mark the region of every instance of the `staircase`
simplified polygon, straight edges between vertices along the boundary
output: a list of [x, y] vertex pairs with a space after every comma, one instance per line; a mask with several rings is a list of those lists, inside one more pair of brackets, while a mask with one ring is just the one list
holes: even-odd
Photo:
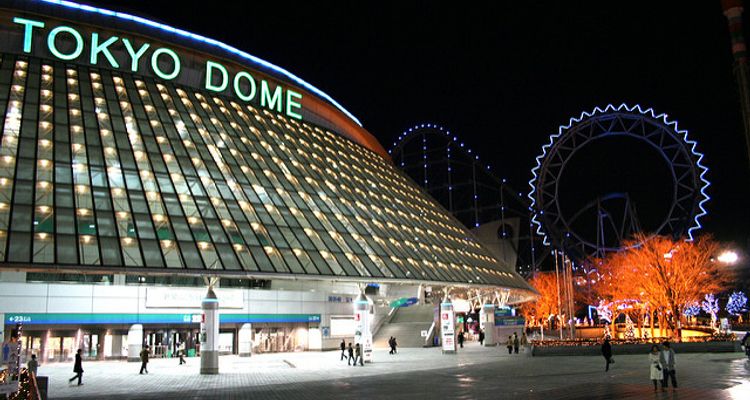
[[388, 348], [388, 340], [392, 335], [397, 339], [398, 347], [411, 348], [424, 347], [425, 339], [421, 335], [421, 330], [429, 330], [433, 322], [434, 316], [434, 305], [428, 304], [426, 305], [416, 305], [396, 309], [390, 321], [382, 325], [378, 331], [374, 339], [374, 347], [379, 348]]

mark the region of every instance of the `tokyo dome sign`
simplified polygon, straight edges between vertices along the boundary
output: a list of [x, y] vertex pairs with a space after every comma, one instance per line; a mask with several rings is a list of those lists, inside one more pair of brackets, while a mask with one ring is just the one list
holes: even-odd
[[121, 69], [136, 74], [150, 74], [164, 80], [173, 80], [215, 92], [230, 94], [244, 102], [253, 102], [263, 107], [302, 120], [301, 109], [302, 94], [290, 89], [255, 76], [250, 71], [244, 70], [231, 71], [221, 62], [213, 60], [197, 60], [193, 54], [189, 56], [190, 70], [199, 70], [199, 74], [185, 72], [183, 57], [171, 48], [146, 42], [93, 31], [84, 31], [68, 25], [51, 25], [47, 22], [21, 17], [14, 17], [13, 21], [22, 32], [22, 53], [35, 54], [43, 53], [63, 61], [86, 63], [107, 68]]

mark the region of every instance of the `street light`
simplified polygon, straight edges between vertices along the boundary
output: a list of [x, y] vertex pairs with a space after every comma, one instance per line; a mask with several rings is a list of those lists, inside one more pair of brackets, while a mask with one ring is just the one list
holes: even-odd
[[732, 265], [730, 264], [735, 264], [738, 260], [739, 256], [738, 255], [735, 251], [730, 250], [726, 250], [720, 254], [717, 258], [718, 261], [722, 263]]

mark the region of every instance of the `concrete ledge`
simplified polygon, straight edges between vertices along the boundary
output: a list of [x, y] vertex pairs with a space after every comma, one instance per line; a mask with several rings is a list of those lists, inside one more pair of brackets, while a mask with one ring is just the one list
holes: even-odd
[[[557, 356], [594, 356], [601, 355], [601, 344], [596, 345], [544, 347], [532, 346], [532, 350], [531, 355], [536, 357]], [[679, 343], [671, 343], [672, 347], [676, 353], [708, 353], [731, 352], [741, 352], [740, 341], [724, 342]], [[650, 350], [652, 344], [624, 344], [620, 345], [614, 344], [612, 347], [613, 356], [632, 354], [647, 354]]]

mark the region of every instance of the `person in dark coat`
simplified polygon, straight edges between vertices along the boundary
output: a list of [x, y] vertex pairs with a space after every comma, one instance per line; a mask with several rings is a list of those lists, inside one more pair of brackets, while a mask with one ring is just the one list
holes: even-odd
[[485, 333], [481, 330], [479, 330], [478, 337], [480, 345], [481, 346], [482, 346], [485, 338]]
[[184, 345], [178, 349], [179, 363], [179, 365], [186, 364], [186, 360], [184, 359], [185, 353]]
[[356, 366], [356, 360], [354, 357], [354, 350], [352, 346], [351, 341], [348, 345], [347, 349], [348, 351], [348, 365], [351, 365], [351, 363], [354, 359]]
[[148, 374], [147, 365], [149, 361], [149, 348], [150, 347], [146, 346], [141, 350], [140, 354], [140, 358], [142, 363], [141, 368], [139, 374], [144, 374], [144, 370], [146, 374]]
[[514, 353], [517, 354], [519, 353], [520, 340], [519, 339], [517, 335], [518, 334], [514, 332], [513, 337], [513, 341]]
[[609, 339], [605, 339], [601, 349], [602, 354], [606, 361], [605, 372], [609, 371], [609, 366], [611, 362], [612, 354], [612, 348]]
[[340, 360], [342, 360], [346, 358], [345, 352], [346, 350], [346, 345], [345, 340], [342, 339], [342, 343], [341, 341], [340, 346], [341, 353]]
[[37, 374], [38, 366], [38, 362], [35, 354], [31, 354], [31, 360], [27, 362], [27, 368], [28, 372], [36, 376]]
[[360, 366], [363, 366], [363, 358], [362, 347], [359, 342], [358, 344], [357, 342], [355, 349], [355, 354], [354, 365], [352, 366], [356, 366], [357, 362], [358, 359], [359, 361]]
[[663, 376], [662, 385], [662, 389], [666, 389], [669, 385], [669, 378], [671, 378], [673, 389], [677, 388], [676, 374], [675, 367], [675, 353], [671, 346], [669, 342], [665, 341], [662, 346], [662, 349], [660, 353], [660, 363], [662, 367]]
[[69, 379], [69, 383], [71, 383], [77, 378], [79, 386], [83, 385], [82, 380], [82, 375], [84, 371], [82, 367], [82, 359], [81, 355], [82, 351], [80, 348], [75, 355], [75, 359], [73, 371], [77, 374], [73, 376], [73, 377]]
[[464, 335], [463, 331], [458, 334], [458, 341], [460, 348], [463, 348], [464, 339]]

